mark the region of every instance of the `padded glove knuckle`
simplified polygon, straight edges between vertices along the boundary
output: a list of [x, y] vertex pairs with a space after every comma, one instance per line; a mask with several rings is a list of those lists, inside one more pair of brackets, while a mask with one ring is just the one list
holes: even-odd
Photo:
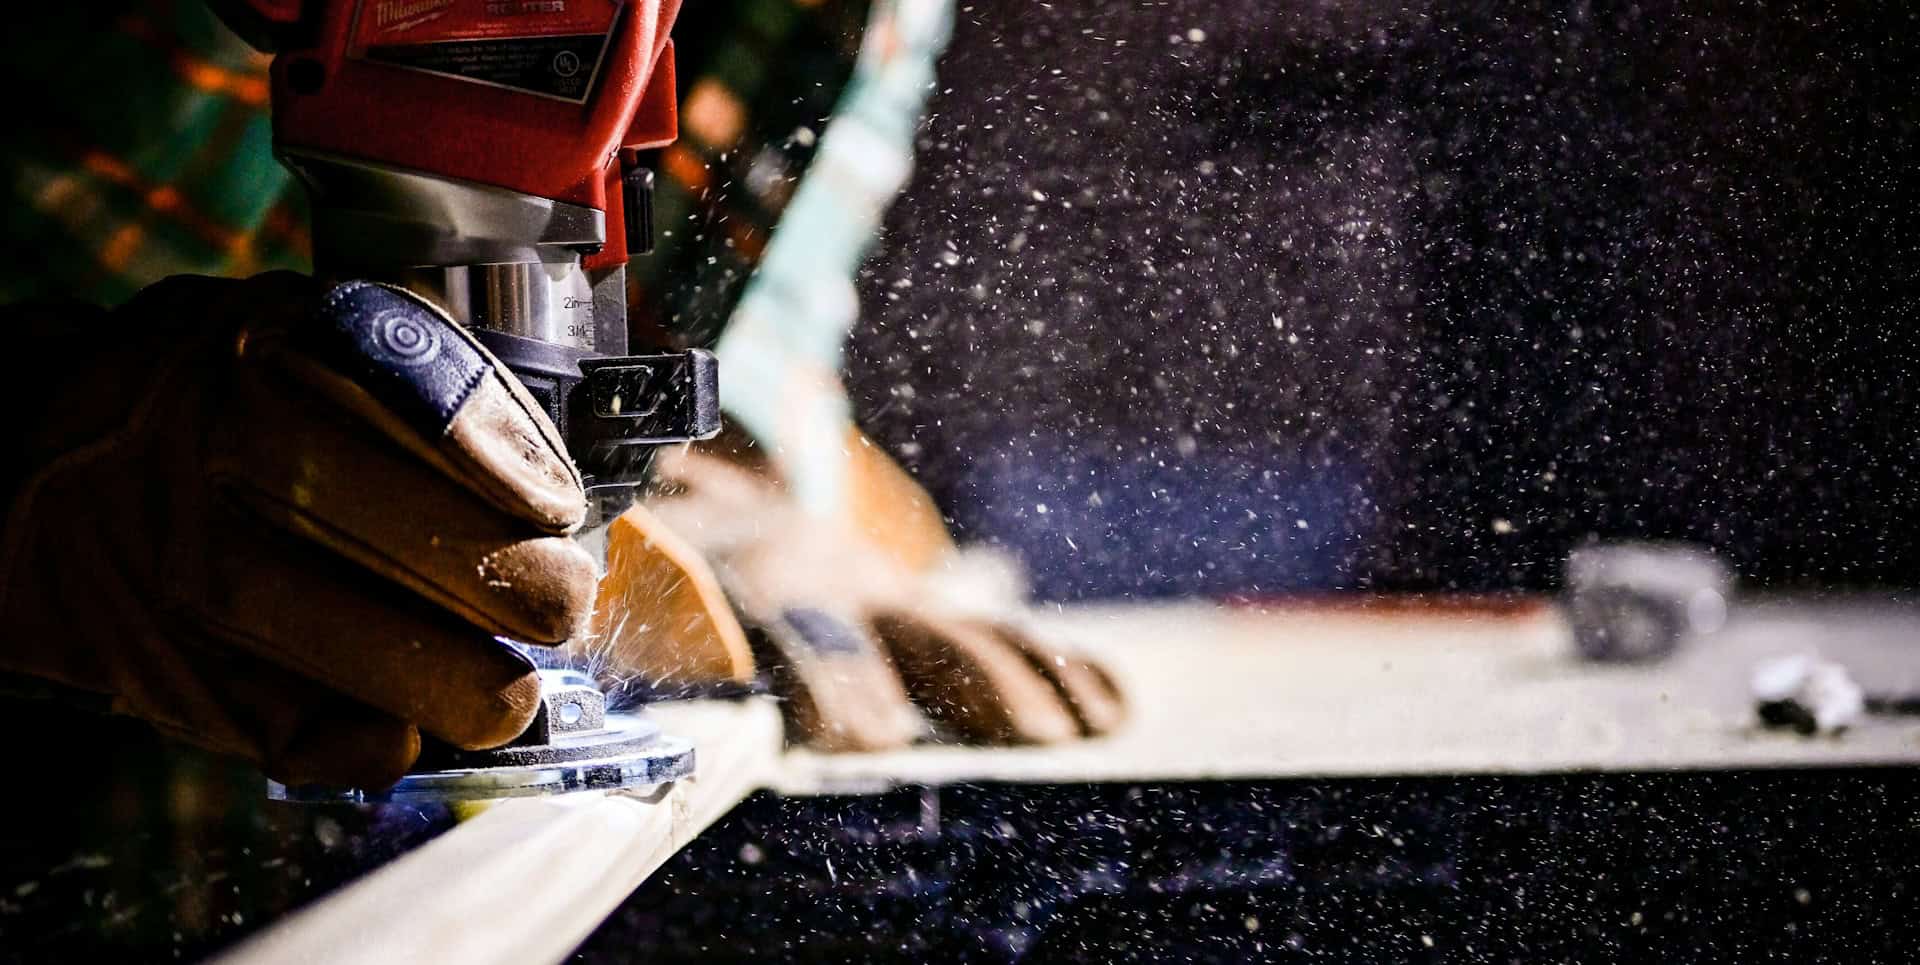
[[352, 282], [336, 287], [322, 299], [318, 312], [318, 335], [332, 340], [331, 352], [321, 349], [322, 357], [330, 357], [380, 401], [409, 419], [414, 428], [430, 438], [444, 434], [474, 391], [495, 372], [492, 361], [451, 322], [415, 296], [393, 288], [366, 282]]

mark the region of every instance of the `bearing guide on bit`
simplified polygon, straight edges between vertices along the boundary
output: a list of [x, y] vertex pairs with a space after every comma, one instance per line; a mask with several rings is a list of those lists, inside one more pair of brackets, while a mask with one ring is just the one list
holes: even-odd
[[541, 670], [542, 703], [526, 733], [509, 745], [489, 750], [464, 751], [437, 744], [424, 749], [416, 768], [390, 789], [374, 790], [307, 785], [292, 787], [269, 781], [271, 799], [309, 803], [421, 803], [482, 800], [555, 794], [586, 790], [628, 789], [658, 786], [693, 775], [695, 763], [694, 747], [689, 741], [663, 734], [657, 724], [639, 715], [607, 712], [605, 697], [584, 674], [569, 670]]

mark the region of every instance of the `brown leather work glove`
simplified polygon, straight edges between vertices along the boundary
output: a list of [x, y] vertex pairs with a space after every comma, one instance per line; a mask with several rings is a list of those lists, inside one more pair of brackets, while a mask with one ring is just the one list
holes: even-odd
[[568, 538], [586, 512], [581, 484], [556, 430], [512, 375], [466, 332], [410, 294], [360, 282], [328, 289], [306, 277], [282, 273], [241, 281], [181, 277], [157, 284], [114, 312], [76, 306], [8, 309], [5, 330], [40, 368], [6, 391], [25, 460], [4, 479], [8, 510], [0, 552], [0, 669], [81, 690], [194, 744], [253, 760], [279, 781], [386, 787], [414, 762], [422, 731], [466, 749], [501, 744], [520, 734], [537, 708], [538, 683], [529, 661], [495, 637], [552, 645], [571, 637], [588, 618], [597, 578], [595, 562]]
[[[929, 733], [976, 743], [1040, 743], [1105, 733], [1124, 718], [1124, 701], [1100, 666], [1003, 620], [966, 615], [936, 602], [940, 570], [931, 563], [946, 538], [911, 534], [883, 540], [872, 533], [878, 503], [847, 520], [822, 520], [802, 511], [738, 436], [708, 445], [665, 452], [655, 464], [663, 491], [647, 505], [654, 521], [703, 552], [748, 627], [762, 665], [785, 700], [792, 737], [826, 750], [875, 750], [902, 746]], [[898, 490], [901, 480], [855, 483], [856, 498], [893, 505], [895, 518], [922, 516], [881, 491]]]

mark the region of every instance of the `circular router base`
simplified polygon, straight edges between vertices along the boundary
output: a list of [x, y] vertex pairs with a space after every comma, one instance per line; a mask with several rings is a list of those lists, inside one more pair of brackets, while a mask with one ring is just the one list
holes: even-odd
[[381, 791], [321, 786], [290, 787], [269, 781], [268, 794], [271, 799], [310, 803], [416, 803], [482, 800], [554, 794], [585, 790], [648, 787], [690, 776], [694, 770], [694, 749], [690, 741], [661, 734], [657, 725], [635, 715], [610, 714], [603, 729], [576, 735], [565, 735], [551, 744], [512, 746], [485, 751], [467, 751], [450, 754], [430, 769], [410, 773], [392, 787]]

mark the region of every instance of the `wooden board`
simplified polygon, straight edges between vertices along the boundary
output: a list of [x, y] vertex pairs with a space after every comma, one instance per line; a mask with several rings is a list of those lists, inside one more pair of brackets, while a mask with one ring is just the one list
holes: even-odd
[[1636, 666], [1605, 666], [1577, 661], [1557, 610], [1540, 602], [1488, 607], [1341, 604], [1264, 610], [1199, 604], [1081, 609], [1044, 616], [1038, 627], [1102, 656], [1130, 696], [1134, 716], [1120, 732], [1103, 739], [1045, 748], [982, 749], [930, 746], [879, 754], [782, 753], [779, 711], [770, 701], [660, 705], [652, 710], [669, 730], [697, 740], [700, 775], [652, 801], [611, 793], [506, 801], [250, 940], [224, 957], [229, 962], [560, 962], [656, 867], [755, 789], [767, 785], [786, 793], [863, 793], [902, 785], [977, 782], [1052, 783], [1822, 766], [1920, 763], [1920, 719], [1874, 718], [1840, 738], [1808, 738], [1757, 729], [1747, 692], [1751, 669], [1764, 657], [1812, 651], [1843, 661], [1871, 691], [1920, 690], [1920, 617], [1899, 608], [1822, 610], [1791, 602], [1756, 606], [1718, 635], [1693, 642], [1671, 660]]
[[219, 960], [231, 963], [503, 963], [561, 962], [651, 872], [765, 781], [781, 746], [781, 724], [776, 707], [766, 700], [680, 704], [655, 711], [665, 729], [696, 741], [698, 776], [675, 784], [654, 801], [619, 793], [589, 793], [504, 801], [238, 946]]
[[1046, 616], [1040, 626], [1104, 657], [1132, 699], [1133, 718], [1110, 738], [1055, 747], [990, 750], [942, 747], [855, 756], [789, 753], [775, 783], [785, 793], [860, 792], [898, 785], [988, 781], [1052, 783], [1462, 773], [1517, 773], [1920, 763], [1920, 718], [1874, 718], [1839, 738], [1810, 738], [1756, 729], [1748, 692], [1751, 670], [1763, 657], [1816, 650], [1847, 664], [1868, 689], [1920, 688], [1920, 617], [1899, 608], [1852, 600], [1840, 605], [1782, 601], [1750, 606], [1721, 633], [1692, 642], [1670, 660], [1638, 666], [1608, 666], [1576, 661], [1558, 610], [1544, 602], [1503, 606], [1321, 605], [1264, 610], [1199, 604], [1078, 609]]

